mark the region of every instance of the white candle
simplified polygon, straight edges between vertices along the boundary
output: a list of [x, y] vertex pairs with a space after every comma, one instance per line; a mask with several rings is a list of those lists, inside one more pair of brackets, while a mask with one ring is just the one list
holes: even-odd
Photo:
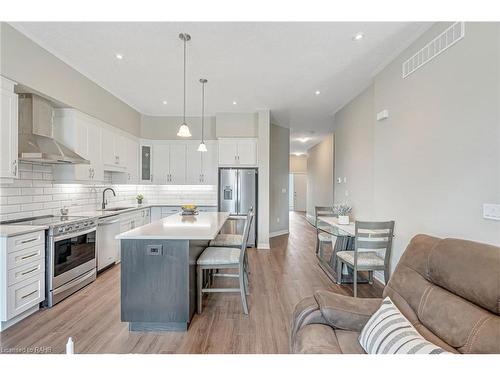
[[71, 336], [69, 338], [66, 345], [66, 354], [74, 354], [74, 343]]

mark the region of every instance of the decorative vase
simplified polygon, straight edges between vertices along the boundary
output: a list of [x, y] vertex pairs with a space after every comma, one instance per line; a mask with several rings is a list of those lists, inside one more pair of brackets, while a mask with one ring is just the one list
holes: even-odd
[[348, 225], [350, 221], [349, 220], [349, 216], [347, 215], [339, 215], [338, 218], [338, 223], [341, 225]]
[[139, 205], [143, 203], [143, 199], [138, 199], [137, 197], [137, 202]]

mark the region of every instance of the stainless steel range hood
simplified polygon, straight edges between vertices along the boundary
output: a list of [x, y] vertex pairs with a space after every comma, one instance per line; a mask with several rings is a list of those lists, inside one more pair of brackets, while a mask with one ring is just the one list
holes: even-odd
[[53, 109], [50, 102], [39, 96], [32, 94], [19, 94], [19, 160], [21, 161], [56, 164], [90, 164], [90, 162], [57, 141], [53, 137]]

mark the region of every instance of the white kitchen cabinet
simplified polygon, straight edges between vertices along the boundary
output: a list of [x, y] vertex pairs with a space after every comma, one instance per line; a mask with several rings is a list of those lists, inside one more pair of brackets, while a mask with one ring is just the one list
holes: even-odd
[[102, 140], [102, 156], [103, 164], [108, 167], [116, 165], [116, 161], [114, 145], [115, 139], [114, 141], [115, 134], [111, 129], [107, 128], [101, 128]]
[[[14, 92], [15, 83], [5, 78], [0, 76], [0, 163], [0, 179], [13, 179], [18, 177], [18, 96]], [[10, 182], [5, 180], [1, 182]]]
[[0, 275], [4, 275], [0, 278], [0, 331], [1, 331], [21, 320], [38, 309], [39, 303], [44, 301], [45, 297], [45, 230], [14, 236], [0, 238]]
[[219, 139], [219, 156], [218, 158], [220, 166], [257, 166], [258, 161], [257, 154], [257, 140], [253, 138], [234, 138], [230, 139]]
[[116, 184], [137, 184], [139, 180], [139, 143], [132, 139], [123, 136], [122, 142], [123, 142], [125, 151], [122, 160], [124, 168], [123, 172], [113, 173], [112, 182]]
[[218, 171], [217, 164], [217, 143], [206, 141], [207, 152], [202, 152], [196, 151], [199, 145], [198, 141], [187, 144], [186, 171], [186, 184], [210, 184], [212, 185], [217, 184], [217, 175]]
[[154, 184], [167, 184], [169, 179], [169, 169], [170, 147], [168, 144], [156, 144], [153, 146], [152, 155], [153, 163], [152, 172], [152, 180]]
[[186, 151], [187, 147], [185, 143], [170, 142], [172, 143], [158, 143], [153, 145], [153, 183], [158, 184], [169, 184], [173, 185], [184, 184], [186, 183]]
[[54, 135], [56, 139], [82, 157], [90, 161], [90, 164], [55, 165], [53, 171], [55, 181], [78, 181], [101, 182], [104, 180], [102, 156], [101, 135], [101, 127], [97, 120], [85, 114], [73, 109], [56, 109], [54, 112]]

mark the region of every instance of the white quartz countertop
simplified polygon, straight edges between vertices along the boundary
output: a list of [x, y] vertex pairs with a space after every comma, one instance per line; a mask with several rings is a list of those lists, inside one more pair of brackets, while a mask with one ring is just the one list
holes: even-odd
[[[116, 211], [106, 211], [99, 209], [89, 211], [77, 212], [73, 214], [79, 216], [100, 218], [104, 218], [127, 213], [142, 209], [156, 207], [179, 207], [183, 204], [159, 204], [151, 203], [153, 204], [131, 205], [126, 205], [127, 209]], [[202, 205], [198, 205], [198, 207], [217, 207], [217, 204], [204, 204]], [[109, 208], [113, 208], [111, 205]]]
[[18, 225], [0, 225], [0, 237], [10, 237], [24, 234], [29, 233], [37, 232], [38, 231], [48, 229], [48, 227], [46, 226], [19, 225]]
[[120, 234], [115, 238], [120, 239], [161, 239], [184, 240], [210, 240], [214, 239], [230, 215], [226, 212], [201, 212], [197, 215], [189, 216], [184, 216], [180, 214], [175, 214], [154, 222]]

